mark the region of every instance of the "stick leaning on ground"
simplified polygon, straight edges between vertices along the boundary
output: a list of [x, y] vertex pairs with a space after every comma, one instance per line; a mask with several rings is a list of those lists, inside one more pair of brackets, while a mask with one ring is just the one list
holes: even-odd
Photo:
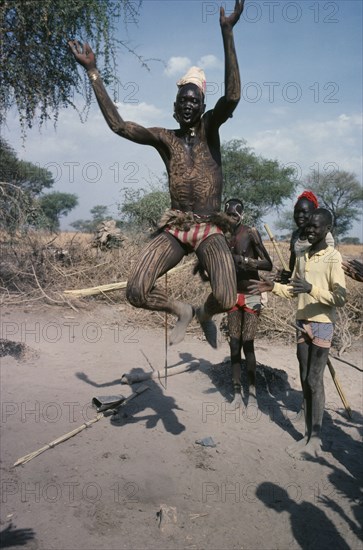
[[[76, 435], [93, 424], [99, 421], [103, 417], [107, 416], [106, 411], [95, 414], [95, 418], [91, 419], [75, 429], [63, 435], [49, 443], [44, 446], [36, 451], [30, 453], [19, 459], [14, 463], [13, 467], [19, 466], [28, 462], [39, 455]], [[135, 397], [149, 388], [146, 384], [141, 384], [134, 392], [121, 403], [117, 408], [118, 409], [124, 406]]]
[[[328, 356], [327, 365], [335, 386], [341, 400], [348, 414], [349, 418], [352, 418], [352, 412], [350, 407], [346, 399], [346, 398], [336, 374], [335, 370]], [[282, 266], [284, 270], [288, 271], [289, 269], [286, 262], [272, 233], [268, 225], [264, 223], [264, 226], [269, 237], [281, 262]]]

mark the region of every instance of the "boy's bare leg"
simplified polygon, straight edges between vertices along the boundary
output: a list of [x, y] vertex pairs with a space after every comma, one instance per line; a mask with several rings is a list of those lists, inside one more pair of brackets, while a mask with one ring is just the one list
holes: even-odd
[[307, 438], [305, 434], [306, 443], [301, 447], [297, 444], [289, 453], [292, 457], [302, 460], [308, 459], [311, 456], [316, 457], [320, 455], [321, 451], [321, 431], [325, 402], [325, 395], [323, 379], [325, 368], [329, 353], [329, 348], [324, 348], [311, 344], [309, 356], [308, 373], [305, 384], [304, 397], [306, 394], [305, 407], [305, 417], [307, 432]]
[[304, 436], [298, 441], [287, 447], [286, 450], [289, 455], [294, 457], [296, 452], [306, 446], [309, 438], [308, 428], [309, 422], [309, 416], [311, 416], [311, 411], [309, 405], [311, 402], [311, 398], [309, 398], [309, 389], [307, 385], [309, 358], [311, 344], [306, 342], [297, 344], [297, 356], [299, 364], [299, 368], [300, 380], [303, 394], [304, 404], [304, 413], [305, 427]]
[[321, 451], [321, 430], [325, 405], [324, 376], [324, 372], [329, 353], [329, 348], [323, 348], [312, 344], [311, 348], [310, 365], [307, 383], [310, 389], [311, 395], [311, 414], [309, 430], [309, 439], [307, 444], [303, 452], [317, 457]]

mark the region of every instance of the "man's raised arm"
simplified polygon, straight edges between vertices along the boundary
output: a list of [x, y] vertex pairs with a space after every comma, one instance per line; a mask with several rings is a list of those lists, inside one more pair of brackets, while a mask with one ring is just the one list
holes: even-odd
[[95, 56], [91, 48], [87, 43], [81, 46], [78, 41], [72, 40], [67, 42], [77, 62], [86, 69], [92, 85], [98, 104], [107, 123], [111, 130], [121, 136], [132, 141], [143, 144], [155, 145], [156, 140], [155, 136], [150, 130], [132, 122], [125, 122], [120, 115], [116, 106], [107, 93], [100, 75], [97, 69]]
[[225, 62], [225, 95], [218, 101], [214, 110], [214, 116], [218, 117], [218, 122], [221, 124], [231, 116], [240, 99], [241, 93], [241, 84], [238, 64], [233, 35], [233, 27], [239, 20], [244, 8], [244, 0], [236, 0], [234, 10], [230, 16], [226, 17], [224, 7], [220, 7], [220, 23], [222, 34], [224, 48]]

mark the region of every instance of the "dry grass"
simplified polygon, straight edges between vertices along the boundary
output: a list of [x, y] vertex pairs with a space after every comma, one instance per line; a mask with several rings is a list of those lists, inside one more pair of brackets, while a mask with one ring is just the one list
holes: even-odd
[[[77, 233], [62, 233], [56, 236], [44, 233], [30, 231], [25, 234], [10, 238], [4, 233], [0, 234], [1, 255], [0, 270], [1, 300], [3, 304], [14, 305], [42, 301], [55, 305], [67, 305], [76, 308], [96, 300], [100, 300], [122, 304], [130, 321], [136, 324], [158, 327], [164, 326], [165, 317], [164, 313], [136, 310], [125, 301], [125, 291], [121, 290], [100, 294], [96, 297], [84, 298], [75, 300], [65, 297], [62, 291], [98, 286], [127, 280], [132, 267], [145, 243], [145, 236], [135, 235], [125, 241], [121, 248], [102, 251], [91, 246], [92, 235]], [[362, 324], [361, 313], [363, 309], [362, 285], [347, 278], [349, 300], [346, 306], [338, 311], [338, 319], [335, 332], [335, 346], [342, 352], [362, 335]], [[270, 294], [259, 325], [259, 335], [274, 339], [281, 338], [285, 341], [294, 341], [295, 305], [293, 301], [282, 300]], [[167, 284], [168, 293], [175, 299], [188, 302], [194, 305], [202, 303], [210, 291], [208, 283], [203, 283], [198, 276], [193, 276], [192, 271], [195, 261], [195, 256], [190, 256], [184, 259], [185, 268], [160, 279], [158, 284], [163, 286]], [[344, 258], [363, 258], [363, 245], [342, 245], [338, 248]], [[265, 245], [276, 268], [281, 268], [280, 262], [271, 242], [267, 241]], [[284, 257], [288, 262], [289, 254], [289, 243], [278, 243]], [[174, 323], [172, 317], [168, 315], [168, 324]], [[191, 326], [191, 330], [197, 329], [194, 321]], [[67, 254], [60, 254], [65, 250]]]

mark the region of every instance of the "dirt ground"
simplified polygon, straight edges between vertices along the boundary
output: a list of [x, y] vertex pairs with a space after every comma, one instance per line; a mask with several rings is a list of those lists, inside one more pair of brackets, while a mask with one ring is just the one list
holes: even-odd
[[[16, 460], [38, 449], [95, 417], [96, 411], [91, 406], [92, 398], [109, 395], [130, 395], [134, 388], [120, 384], [121, 374], [165, 368], [165, 343], [163, 330], [143, 330], [128, 322], [124, 307], [115, 305], [94, 305], [78, 311], [53, 307], [3, 307], [1, 320], [2, 338], [25, 345], [6, 344], [0, 347], [1, 363], [2, 434], [1, 457], [1, 515], [2, 547], [50, 550], [177, 549], [361, 549], [360, 485], [362, 470], [360, 436], [362, 425], [362, 348], [350, 349], [342, 358], [345, 362], [331, 359], [353, 412], [352, 420], [348, 418], [328, 370], [325, 375], [326, 407], [323, 429], [323, 457], [312, 461], [294, 461], [283, 449], [302, 435], [303, 423], [295, 347], [262, 340], [255, 342], [258, 365], [258, 408], [250, 405], [236, 411], [232, 405], [228, 343], [213, 351], [198, 333], [189, 334], [184, 342], [167, 350], [168, 367], [186, 363], [194, 365], [189, 372], [169, 377], [166, 390], [162, 384], [164, 379], [147, 381], [148, 389], [122, 408], [117, 415], [103, 418], [74, 437], [43, 453], [24, 465], [12, 468]], [[211, 436], [216, 447], [204, 446], [195, 442]]]

